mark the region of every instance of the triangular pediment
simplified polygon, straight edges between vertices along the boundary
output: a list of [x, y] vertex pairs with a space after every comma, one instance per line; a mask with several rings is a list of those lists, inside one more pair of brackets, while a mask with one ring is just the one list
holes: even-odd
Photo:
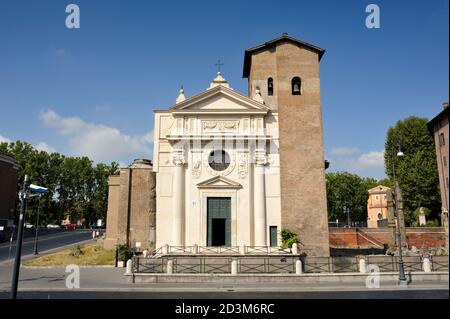
[[235, 189], [242, 188], [242, 185], [229, 179], [222, 176], [217, 176], [215, 177], [210, 179], [202, 182], [198, 184], [197, 185], [198, 188], [222, 188]]
[[267, 113], [270, 109], [263, 104], [240, 94], [224, 86], [219, 85], [177, 104], [170, 108], [170, 111], [175, 113], [182, 112], [191, 113], [213, 112], [217, 113], [226, 112], [247, 113], [245, 112], [258, 113]]

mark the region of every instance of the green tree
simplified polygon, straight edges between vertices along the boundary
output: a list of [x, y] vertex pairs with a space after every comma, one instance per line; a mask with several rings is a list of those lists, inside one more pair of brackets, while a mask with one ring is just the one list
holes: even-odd
[[[414, 220], [413, 212], [420, 207], [426, 207], [434, 211], [436, 216], [440, 209], [439, 181], [437, 169], [434, 140], [427, 130], [427, 119], [412, 116], [396, 123], [396, 125], [388, 129], [385, 145], [385, 167], [386, 173], [391, 179], [393, 176], [393, 165], [405, 202], [405, 220], [410, 222]], [[404, 154], [403, 157], [396, 157], [399, 147]]]
[[[33, 224], [40, 204], [40, 219], [43, 224], [59, 222], [67, 216], [71, 217], [72, 221], [83, 220], [88, 225], [100, 218], [105, 219], [107, 208], [108, 186], [108, 176], [118, 174], [118, 164], [114, 162], [109, 165], [101, 163], [94, 166], [92, 161], [86, 157], [67, 157], [58, 153], [48, 153], [34, 149], [30, 144], [20, 141], [8, 143], [0, 143], [0, 153], [14, 157], [20, 166], [17, 193], [22, 187], [24, 175], [28, 173], [31, 183], [37, 184], [47, 187], [48, 191], [39, 200], [36, 196], [28, 202], [26, 219]], [[19, 207], [17, 198], [17, 209]]]
[[351, 221], [356, 221], [361, 222], [367, 220], [367, 210], [368, 190], [376, 186], [379, 182], [372, 178], [361, 178], [360, 176], [346, 172], [339, 172], [335, 173], [326, 173], [327, 196], [329, 220], [332, 221], [338, 220], [343, 221], [347, 221], [347, 214], [344, 208], [348, 209]]

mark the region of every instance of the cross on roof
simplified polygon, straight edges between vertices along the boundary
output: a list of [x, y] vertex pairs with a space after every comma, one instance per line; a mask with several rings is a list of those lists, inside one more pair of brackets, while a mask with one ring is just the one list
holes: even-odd
[[218, 67], [218, 72], [222, 71], [221, 70], [221, 66], [225, 65], [222, 63], [221, 64], [220, 58], [217, 63], [214, 65]]

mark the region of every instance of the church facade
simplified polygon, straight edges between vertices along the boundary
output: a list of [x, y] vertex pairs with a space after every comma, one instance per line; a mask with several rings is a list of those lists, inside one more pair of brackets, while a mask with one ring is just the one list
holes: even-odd
[[[110, 189], [114, 189], [113, 199], [109, 200], [106, 241], [111, 245], [124, 240], [128, 243], [139, 241], [139, 246], [152, 249], [164, 246], [281, 246], [280, 230], [288, 229], [297, 234], [300, 240], [300, 249], [309, 255], [329, 256], [328, 223], [325, 184], [325, 170], [320, 93], [319, 62], [325, 50], [283, 34], [282, 36], [245, 51], [243, 76], [248, 79], [248, 97], [236, 92], [219, 72], [207, 88], [195, 96], [186, 98], [182, 89], [175, 104], [167, 109], [155, 111], [153, 161], [151, 166], [136, 165], [121, 171], [121, 177], [112, 177]], [[133, 205], [133, 192], [142, 192], [142, 187], [134, 189], [127, 176], [131, 178], [133, 169], [146, 176], [145, 181], [152, 180], [153, 192], [145, 192], [146, 196], [135, 195]], [[124, 226], [120, 236], [114, 229], [119, 229], [118, 223], [137, 226], [141, 235], [133, 237], [133, 227]], [[148, 215], [133, 211], [133, 207], [155, 208]], [[141, 223], [134, 221], [132, 216], [146, 219]], [[140, 224], [150, 225], [148, 231], [141, 229]], [[113, 218], [119, 214], [124, 218]], [[123, 201], [132, 203], [127, 206]]]

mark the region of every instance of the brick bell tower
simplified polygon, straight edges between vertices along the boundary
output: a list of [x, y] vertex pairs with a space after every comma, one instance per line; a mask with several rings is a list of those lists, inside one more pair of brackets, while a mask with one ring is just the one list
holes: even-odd
[[299, 236], [301, 243], [299, 248], [310, 256], [329, 256], [329, 241], [325, 173], [320, 83], [319, 63], [325, 51], [320, 48], [284, 34], [282, 36], [245, 51], [243, 77], [248, 79], [248, 93], [251, 98], [258, 89], [266, 105], [271, 108], [274, 114], [278, 113], [279, 123], [280, 180], [281, 192], [281, 227], [290, 229]]

